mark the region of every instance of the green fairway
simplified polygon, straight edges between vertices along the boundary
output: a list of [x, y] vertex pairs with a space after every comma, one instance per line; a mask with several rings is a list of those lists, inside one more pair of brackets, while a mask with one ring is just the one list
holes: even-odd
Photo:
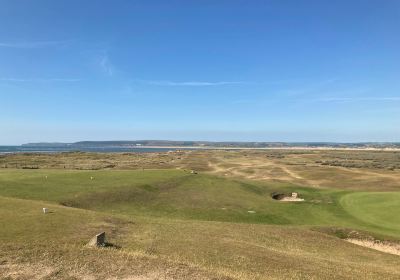
[[182, 176], [184, 173], [181, 171], [169, 170], [147, 171], [96, 171], [56, 170], [0, 170], [0, 195], [31, 199], [59, 202], [64, 199], [73, 198], [89, 193], [108, 191], [116, 192], [121, 189], [131, 188], [168, 180]]
[[[68, 206], [121, 214], [205, 220], [273, 224], [322, 225], [345, 225], [349, 220], [354, 223], [353, 218], [345, 213], [338, 205], [337, 199], [341, 192], [326, 190], [317, 190], [288, 184], [276, 183], [261, 183], [246, 181], [229, 180], [225, 178], [202, 174], [191, 174], [187, 172], [176, 170], [121, 171], [31, 171], [0, 171], [0, 195], [28, 199], [43, 200]], [[307, 201], [296, 203], [284, 203], [271, 199], [271, 193], [275, 191], [283, 191], [289, 193], [293, 191], [299, 192]]]
[[356, 218], [370, 225], [374, 230], [400, 237], [400, 192], [359, 192], [357, 193], [353, 193], [343, 196], [340, 201], [345, 210]]
[[[397, 216], [389, 214], [396, 211], [392, 204], [396, 203], [395, 195], [386, 193], [379, 194], [351, 193], [335, 190], [321, 190], [274, 182], [263, 183], [252, 181], [235, 180], [204, 174], [193, 174], [179, 170], [113, 171], [16, 170], [4, 171], [0, 171], [0, 195], [18, 198], [40, 200], [72, 207], [133, 216], [137, 216], [235, 222], [256, 223], [284, 225], [334, 226], [356, 228], [400, 237], [396, 222]], [[305, 198], [304, 202], [285, 203], [271, 199], [271, 193], [276, 191], [290, 192], [297, 191]], [[369, 215], [360, 215], [365, 207], [370, 209]], [[352, 203], [352, 198], [365, 198], [358, 203]], [[371, 206], [374, 196], [381, 198]], [[390, 212], [382, 210], [385, 205], [390, 206]], [[389, 215], [384, 219], [379, 215]], [[386, 220], [386, 225], [379, 221]]]

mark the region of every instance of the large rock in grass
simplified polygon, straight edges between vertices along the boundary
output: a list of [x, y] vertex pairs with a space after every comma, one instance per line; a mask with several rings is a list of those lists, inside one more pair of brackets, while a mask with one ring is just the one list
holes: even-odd
[[93, 247], [102, 247], [106, 245], [106, 241], [105, 232], [101, 232], [92, 238], [87, 245]]

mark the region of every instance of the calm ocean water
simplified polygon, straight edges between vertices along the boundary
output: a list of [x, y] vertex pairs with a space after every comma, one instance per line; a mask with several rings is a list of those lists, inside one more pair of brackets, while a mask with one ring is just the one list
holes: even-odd
[[65, 147], [43, 147], [9, 146], [0, 146], [0, 153], [7, 153], [30, 152], [45, 152], [49, 153], [66, 152], [72, 151], [95, 152], [109, 153], [114, 152], [137, 152], [141, 153], [156, 152], [162, 152], [180, 150], [176, 148], [134, 148], [112, 147], [78, 147], [80, 148], [75, 147], [71, 148]]

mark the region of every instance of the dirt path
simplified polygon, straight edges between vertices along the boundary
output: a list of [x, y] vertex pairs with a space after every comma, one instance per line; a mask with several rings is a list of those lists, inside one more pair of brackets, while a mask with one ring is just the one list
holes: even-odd
[[[305, 164], [302, 162], [301, 166], [288, 164], [297, 161], [286, 158], [285, 160], [280, 158], [276, 159], [263, 156], [255, 155], [250, 156], [224, 157], [216, 155], [209, 159], [207, 163], [211, 173], [226, 176], [242, 178], [252, 180], [266, 181], [270, 180], [283, 181], [289, 182], [294, 184], [310, 186], [316, 188], [322, 188], [328, 186], [337, 186], [337, 179], [342, 178], [349, 181], [349, 184], [354, 187], [356, 182], [361, 185], [376, 184], [379, 180], [391, 186], [395, 186], [396, 182], [400, 181], [400, 172], [391, 172], [383, 170], [378, 171], [365, 169], [353, 168], [349, 168], [338, 166], [312, 165]], [[320, 174], [320, 178], [316, 177], [316, 174]], [[331, 173], [338, 175], [332, 177]]]
[[[250, 159], [245, 158], [235, 159], [235, 162], [228, 160], [221, 160], [217, 163], [209, 161], [208, 164], [209, 168], [213, 170], [212, 173], [223, 174], [229, 174], [235, 176], [253, 180], [282, 180], [286, 181], [301, 180], [305, 179], [287, 167], [281, 164], [278, 164], [270, 160], [254, 158]], [[225, 165], [236, 165], [229, 167], [222, 167]], [[252, 173], [245, 172], [251, 168]], [[281, 172], [275, 172], [278, 168]]]
[[296, 179], [305, 179], [299, 175], [291, 170], [289, 170], [286, 166], [282, 165], [276, 165], [280, 168], [285, 172], [291, 176], [292, 177]]

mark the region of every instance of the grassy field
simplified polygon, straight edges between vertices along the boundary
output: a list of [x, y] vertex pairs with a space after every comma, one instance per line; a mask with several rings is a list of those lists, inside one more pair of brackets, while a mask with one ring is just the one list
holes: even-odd
[[398, 214], [400, 210], [400, 192], [387, 192], [383, 193], [371, 192], [360, 192], [356, 193], [353, 193], [343, 196], [340, 201], [341, 204], [348, 213], [360, 220], [361, 220], [377, 230], [388, 233], [400, 233], [400, 215]]
[[[372, 186], [378, 179], [397, 177], [397, 171], [376, 169], [323, 166], [291, 166], [280, 162], [289, 156], [251, 154], [238, 152], [211, 151], [207, 160], [203, 153], [180, 156], [182, 166], [162, 169], [122, 169], [81, 170], [62, 168], [17, 169], [8, 167], [0, 170], [0, 277], [7, 279], [266, 279], [399, 279], [400, 257], [352, 244], [341, 239], [355, 232], [365, 236], [394, 241], [400, 240], [400, 196], [394, 184]], [[101, 249], [89, 248], [85, 246], [92, 235], [106, 230], [109, 242], [116, 246]], [[299, 192], [304, 202], [280, 202], [271, 198], [271, 192]], [[359, 174], [364, 186], [345, 185], [346, 181], [332, 183], [349, 172]], [[335, 187], [323, 185], [311, 186], [305, 183], [309, 180], [331, 182]], [[299, 162], [303, 160], [309, 162], [309, 154], [292, 155]], [[282, 179], [266, 178], [267, 174], [282, 174]], [[320, 169], [332, 173], [331, 178], [319, 173]], [[45, 215], [40, 210], [47, 206], [52, 212]], [[191, 174], [194, 165], [196, 161], [198, 174]], [[307, 177], [314, 169], [316, 178]], [[85, 161], [80, 153], [78, 161]], [[101, 155], [96, 155], [96, 161], [101, 160]], [[374, 172], [381, 175], [373, 179]], [[85, 165], [92, 161], [86, 158]]]

